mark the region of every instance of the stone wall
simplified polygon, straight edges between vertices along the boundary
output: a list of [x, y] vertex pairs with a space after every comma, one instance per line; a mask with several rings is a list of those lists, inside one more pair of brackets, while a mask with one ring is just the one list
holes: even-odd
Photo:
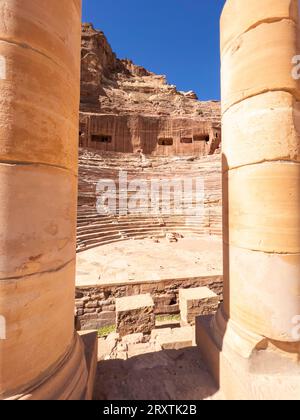
[[219, 149], [221, 140], [221, 128], [209, 121], [203, 121], [196, 118], [178, 117], [166, 117], [135, 115], [115, 115], [80, 113], [80, 145], [84, 147], [96, 149], [100, 151], [131, 153], [141, 150], [147, 155], [169, 156], [180, 155], [195, 155], [202, 156], [214, 154]]
[[168, 280], [142, 283], [138, 282], [115, 285], [104, 285], [85, 287], [76, 287], [76, 327], [78, 330], [83, 329], [99, 329], [105, 326], [110, 326], [115, 324], [116, 318], [116, 312], [115, 299], [121, 297], [137, 295], [149, 293], [153, 298], [155, 305], [155, 315], [171, 315], [179, 313], [179, 289], [183, 288], [204, 287], [208, 287], [216, 293], [222, 298], [223, 282], [222, 276], [211, 276], [186, 279]]

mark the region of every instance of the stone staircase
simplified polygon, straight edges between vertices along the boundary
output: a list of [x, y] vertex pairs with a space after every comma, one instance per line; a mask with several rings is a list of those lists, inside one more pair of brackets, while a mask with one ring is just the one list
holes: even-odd
[[[99, 246], [130, 239], [141, 239], [151, 237], [165, 237], [168, 232], [175, 232], [184, 236], [197, 235], [221, 235], [222, 231], [221, 176], [221, 170], [220, 155], [214, 155], [203, 158], [187, 157], [183, 158], [149, 157], [146, 164], [141, 164], [140, 156], [133, 154], [126, 154], [101, 152], [101, 154], [89, 149], [81, 149], [79, 160], [79, 184], [77, 234], [77, 251], [79, 252]], [[158, 180], [190, 179], [202, 178], [204, 182], [204, 215], [194, 215], [190, 217], [182, 211], [182, 214], [168, 214], [163, 211], [164, 204], [160, 198], [157, 204], [158, 212], [153, 212], [146, 208], [141, 208], [139, 213], [123, 215], [120, 208], [116, 215], [108, 213], [103, 215], [97, 214], [96, 203], [96, 186], [98, 181], [104, 179], [115, 180], [117, 187], [117, 202], [119, 202], [120, 195], [123, 191], [119, 187], [119, 174], [121, 170], [127, 172], [128, 182], [135, 180], [144, 180], [149, 189], [153, 178]], [[195, 204], [195, 196], [187, 196], [184, 203], [183, 210], [190, 210]], [[134, 191], [128, 191], [128, 199], [132, 198]], [[141, 199], [146, 198], [141, 191]], [[174, 197], [170, 203], [172, 209]]]

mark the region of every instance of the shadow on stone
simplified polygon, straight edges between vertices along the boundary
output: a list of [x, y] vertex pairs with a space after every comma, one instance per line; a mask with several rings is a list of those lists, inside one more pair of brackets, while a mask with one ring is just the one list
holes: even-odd
[[127, 360], [111, 360], [98, 362], [94, 395], [94, 400], [200, 400], [216, 398], [217, 389], [210, 374], [208, 372], [197, 348], [191, 347], [179, 350], [169, 350], [145, 354], [130, 358]]

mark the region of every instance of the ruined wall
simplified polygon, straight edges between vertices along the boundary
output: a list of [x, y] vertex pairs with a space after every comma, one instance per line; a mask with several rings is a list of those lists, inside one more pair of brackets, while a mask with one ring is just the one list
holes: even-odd
[[78, 330], [83, 329], [99, 329], [105, 326], [111, 326], [115, 324], [116, 316], [116, 310], [115, 303], [117, 298], [128, 296], [133, 296], [148, 293], [152, 295], [155, 305], [155, 315], [164, 315], [179, 314], [179, 289], [197, 287], [208, 287], [220, 296], [221, 301], [222, 299], [223, 280], [221, 276], [212, 276], [178, 280], [171, 280], [147, 282], [133, 282], [129, 284], [107, 285], [88, 287], [76, 287], [76, 327]]

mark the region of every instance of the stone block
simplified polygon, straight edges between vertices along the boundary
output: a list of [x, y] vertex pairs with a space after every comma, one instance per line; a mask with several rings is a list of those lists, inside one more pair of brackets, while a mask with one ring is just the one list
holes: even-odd
[[[78, 57], [80, 53], [80, 30], [74, 30], [74, 25], [79, 21], [79, 17], [81, 13], [81, 0], [63, 0], [60, 4], [59, 12], [55, 12], [56, 7], [54, 2], [50, 4], [48, 0], [41, 0], [37, 2], [22, 2], [22, 7], [15, 7], [10, 1], [6, 3], [7, 10], [10, 11], [5, 20], [0, 21], [0, 35], [1, 39], [6, 40], [14, 39], [17, 44], [24, 45], [30, 45], [32, 50], [38, 51], [42, 55], [48, 58], [53, 64], [58, 63], [61, 68], [74, 77], [79, 74], [80, 64]], [[16, 21], [22, 22], [22, 25], [16, 25]]]
[[144, 337], [143, 333], [137, 333], [135, 334], [131, 334], [123, 337], [122, 342], [128, 345], [131, 344], [139, 344], [143, 342], [144, 338]]
[[96, 314], [96, 310], [92, 308], [85, 308], [83, 311], [84, 314]]
[[[26, 165], [8, 165], [0, 164], [0, 176], [2, 181], [0, 187], [0, 218], [1, 222], [0, 229], [1, 246], [0, 259], [0, 279], [12, 278], [53, 271], [58, 269], [74, 258], [74, 248], [76, 240], [75, 232], [76, 226], [76, 201], [77, 181], [76, 177], [58, 168], [42, 166]], [[6, 221], [9, 214], [9, 235], [7, 235], [7, 228]], [[13, 199], [8, 192], [13, 190]]]
[[[74, 336], [74, 276], [75, 270], [74, 261], [63, 268], [54, 272], [38, 274], [26, 277], [20, 281], [12, 280], [0, 281], [0, 302], [1, 314], [5, 317], [8, 327], [8, 335], [9, 339], [1, 340], [1, 379], [0, 388], [5, 383], [8, 389], [14, 389], [14, 386], [20, 387], [38, 377], [42, 372], [46, 372], [48, 368], [56, 363], [67, 351]], [[47, 309], [47, 320], [42, 318], [46, 307]], [[22, 348], [22, 359], [18, 356]]]
[[128, 347], [128, 356], [129, 358], [138, 356], [155, 352], [155, 345], [151, 343], [139, 343], [137, 344], [130, 344]]
[[219, 297], [212, 291], [206, 287], [200, 287], [198, 288], [184, 289], [180, 289], [179, 293], [180, 307], [181, 319], [182, 325], [195, 325], [195, 319], [197, 316], [210, 314], [214, 312], [218, 309], [219, 303]]
[[264, 0], [263, 2], [260, 0], [247, 0], [247, 7], [240, 7], [240, 0], [227, 0], [224, 7], [221, 19], [221, 49], [224, 50], [228, 43], [245, 32], [263, 22], [267, 22], [284, 19], [289, 19], [297, 21], [297, 0]]
[[79, 309], [82, 309], [84, 306], [84, 302], [81, 300], [75, 300], [75, 307]]
[[292, 77], [292, 59], [297, 53], [297, 25], [291, 20], [283, 20], [272, 24], [266, 23], [258, 26], [250, 31], [245, 33], [233, 41], [224, 52], [222, 58], [222, 110], [223, 114], [233, 105], [247, 98], [269, 91], [282, 90], [291, 92], [298, 101], [300, 97], [299, 82]]
[[97, 301], [91, 301], [89, 302], [84, 306], [88, 309], [97, 308], [98, 306], [98, 305]]
[[268, 92], [245, 100], [231, 107], [223, 116], [222, 133], [222, 150], [227, 160], [224, 164], [224, 170], [264, 161], [287, 160], [300, 161], [300, 104], [290, 93], [282, 91]]
[[155, 341], [158, 346], [163, 350], [179, 350], [185, 348], [191, 347], [195, 345], [195, 331], [194, 327], [188, 326], [187, 327], [171, 329], [162, 330], [158, 330], [158, 332], [155, 336]]
[[[267, 336], [273, 340], [291, 342], [295, 342], [295, 328], [296, 324], [292, 323], [296, 321], [295, 314], [300, 314], [299, 280], [300, 276], [300, 254], [276, 254], [254, 251], [237, 247], [225, 245], [224, 250], [229, 259], [228, 265], [228, 274], [230, 278], [230, 316], [233, 321], [238, 322], [246, 329], [254, 331], [262, 336]], [[253, 300], [259, 295], [260, 305], [253, 305]], [[225, 278], [225, 283], [229, 281]]]
[[224, 241], [238, 247], [270, 253], [291, 254], [300, 253], [300, 163], [279, 161], [277, 162], [269, 162], [247, 166], [230, 171], [229, 175], [224, 175], [224, 191], [228, 190], [224, 197], [224, 215], [228, 220], [230, 235], [225, 231]]
[[86, 331], [84, 332], [80, 332], [78, 333], [81, 338], [84, 348], [84, 352], [87, 368], [88, 374], [88, 378], [86, 388], [86, 399], [91, 401], [93, 394], [94, 384], [96, 375], [97, 367], [97, 356], [98, 348], [97, 331]]
[[116, 299], [116, 321], [117, 331], [121, 337], [135, 333], [139, 333], [150, 334], [155, 327], [154, 303], [152, 297], [148, 294], [144, 295], [140, 295], [121, 298]]
[[[5, 83], [1, 83], [0, 90], [3, 112], [0, 128], [0, 161], [16, 161], [49, 165], [62, 167], [71, 170], [75, 175], [77, 168], [77, 144], [73, 140], [78, 133], [77, 120], [78, 94], [79, 86], [77, 78], [61, 66], [54, 63], [47, 57], [42, 54], [38, 54], [30, 48], [20, 48], [17, 44], [1, 42], [0, 49], [0, 55], [6, 59], [7, 76]], [[13, 124], [11, 119], [13, 115], [18, 115]], [[43, 106], [41, 106], [41, 98], [43, 98]], [[48, 82], [55, 79], [55, 83]], [[32, 76], [24, 78], [27, 74]], [[70, 123], [66, 124], [67, 119]]]
[[110, 357], [112, 353], [115, 349], [117, 346], [119, 338], [119, 335], [115, 333], [110, 333], [107, 338], [102, 338], [98, 339], [98, 360], [105, 360], [108, 356]]
[[156, 341], [158, 336], [165, 335], [170, 335], [172, 333], [172, 329], [170, 328], [164, 328], [162, 329], [156, 329], [151, 332], [151, 341]]
[[213, 327], [213, 317], [203, 316], [196, 319], [196, 340], [203, 359], [209, 370], [213, 375], [215, 381], [227, 400], [256, 400], [263, 401], [270, 400], [274, 401], [299, 400], [299, 364], [292, 362], [293, 358], [286, 358], [278, 352], [275, 356], [265, 342], [266, 338], [255, 334], [244, 329], [236, 329], [236, 324], [229, 321], [225, 325], [220, 343], [218, 333]]
[[85, 330], [89, 329], [93, 329], [97, 330], [104, 327], [111, 326], [115, 324], [115, 312], [100, 312], [102, 313], [97, 313], [85, 314], [81, 317], [78, 318], [80, 329]]

